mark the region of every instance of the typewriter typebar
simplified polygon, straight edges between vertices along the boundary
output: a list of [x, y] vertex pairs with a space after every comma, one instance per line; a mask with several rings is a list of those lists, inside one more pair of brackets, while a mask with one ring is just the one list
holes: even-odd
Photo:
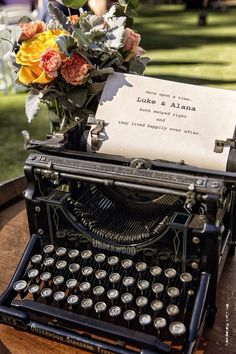
[[40, 151], [30, 154], [25, 165], [25, 172], [28, 184], [25, 195], [31, 238], [10, 285], [0, 299], [0, 321], [20, 329], [53, 339], [93, 353], [116, 354], [194, 353], [204, 326], [213, 324], [216, 311], [216, 288], [227, 254], [234, 254], [235, 222], [232, 216], [235, 211], [234, 173], [210, 174], [185, 168], [170, 169], [162, 164], [139, 160], [116, 159], [97, 157], [87, 154], [48, 153]]

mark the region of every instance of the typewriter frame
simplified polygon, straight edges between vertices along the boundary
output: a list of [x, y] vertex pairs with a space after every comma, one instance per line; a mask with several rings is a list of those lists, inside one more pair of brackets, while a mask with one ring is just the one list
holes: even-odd
[[[182, 352], [184, 354], [193, 353], [197, 348], [198, 342], [205, 325], [213, 326], [216, 310], [216, 288], [227, 256], [234, 254], [236, 231], [236, 223], [233, 219], [236, 209], [235, 188], [236, 174], [232, 172], [221, 172], [196, 168], [189, 166], [160, 161], [151, 161], [140, 159], [128, 159], [120, 157], [92, 154], [76, 150], [72, 150], [70, 145], [76, 135], [77, 127], [73, 127], [45, 142], [31, 141], [28, 147], [36, 149], [39, 153], [31, 153], [26, 161], [25, 170], [28, 186], [25, 192], [25, 196], [31, 237], [14, 275], [7, 289], [0, 297], [0, 322], [13, 326], [18, 329], [30, 332], [56, 340], [94, 353], [115, 354], [130, 354], [138, 352], [144, 354], [179, 353], [166, 344], [161, 342], [158, 338], [129, 329], [120, 327], [98, 320], [89, 321], [89, 317], [78, 316], [61, 309], [50, 308], [46, 305], [28, 302], [24, 304], [17, 300], [11, 305], [16, 293], [13, 289], [14, 282], [21, 278], [33, 253], [41, 247], [43, 230], [37, 224], [35, 217], [36, 206], [33, 200], [36, 179], [42, 177], [55, 182], [62, 177], [72, 180], [85, 180], [106, 185], [114, 185], [151, 191], [164, 191], [184, 196], [189, 207], [195, 202], [195, 198], [203, 198], [207, 205], [206, 221], [201, 232], [204, 236], [206, 259], [205, 269], [202, 273], [198, 293], [196, 297], [188, 333]], [[217, 218], [223, 219], [228, 208], [227, 231], [222, 239], [222, 226], [218, 223]], [[232, 157], [229, 163], [234, 166], [234, 158], [235, 152], [232, 148]], [[219, 204], [222, 209], [219, 216]], [[75, 332], [78, 327], [81, 332]], [[113, 344], [108, 340], [113, 339]], [[41, 314], [45, 316], [42, 320]]]

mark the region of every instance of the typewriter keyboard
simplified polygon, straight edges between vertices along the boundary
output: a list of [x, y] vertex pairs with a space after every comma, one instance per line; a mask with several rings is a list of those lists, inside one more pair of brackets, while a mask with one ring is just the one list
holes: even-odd
[[191, 316], [192, 308], [198, 285], [197, 276], [188, 269], [185, 273], [180, 271], [180, 265], [169, 260], [156, 262], [152, 259], [140, 259], [125, 255], [106, 253], [88, 249], [81, 250], [45, 245], [41, 253], [35, 254], [31, 257], [30, 263], [23, 277], [14, 283], [13, 288], [23, 300], [28, 299], [43, 303], [111, 323], [157, 336], [162, 340], [181, 340], [186, 334]]

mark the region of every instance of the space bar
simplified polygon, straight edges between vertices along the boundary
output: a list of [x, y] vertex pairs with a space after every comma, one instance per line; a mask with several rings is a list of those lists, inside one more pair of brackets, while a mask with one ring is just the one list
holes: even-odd
[[171, 351], [171, 347], [165, 343], [161, 342], [157, 337], [120, 326], [109, 323], [79, 314], [74, 313], [69, 311], [57, 308], [41, 303], [29, 300], [14, 300], [11, 304], [19, 309], [36, 314], [40, 316], [44, 315], [58, 320], [72, 328], [88, 331], [92, 334], [97, 334], [103, 335], [106, 337], [112, 338], [115, 340], [125, 340], [129, 343], [135, 344], [140, 347], [147, 347], [167, 353]]

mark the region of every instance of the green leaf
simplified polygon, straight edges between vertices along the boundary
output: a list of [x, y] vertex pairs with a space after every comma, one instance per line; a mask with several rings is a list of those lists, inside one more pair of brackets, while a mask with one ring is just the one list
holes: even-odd
[[76, 40], [78, 44], [83, 46], [83, 45], [87, 46], [91, 43], [90, 42], [85, 34], [78, 28], [74, 28], [74, 30], [72, 34], [72, 37]]
[[102, 82], [96, 82], [90, 85], [89, 86], [89, 94], [98, 94], [102, 92], [104, 88], [106, 81]]
[[30, 123], [36, 115], [39, 110], [40, 98], [41, 96], [38, 91], [34, 90], [31, 90], [28, 94], [26, 98], [25, 106], [25, 110], [28, 121]]
[[92, 77], [100, 76], [112, 73], [114, 72], [114, 69], [110, 67], [106, 67], [108, 68], [99, 69], [95, 69], [91, 71], [90, 72], [89, 76]]
[[87, 0], [62, 0], [63, 4], [68, 7], [76, 9], [78, 9], [85, 5], [86, 1]]
[[88, 89], [84, 87], [77, 87], [66, 93], [66, 96], [69, 102], [73, 104], [75, 107], [79, 107], [80, 108], [85, 104], [87, 97], [88, 93]]
[[77, 45], [72, 37], [67, 35], [63, 36], [61, 35], [56, 38], [56, 42], [59, 49], [65, 56], [69, 57], [71, 54], [72, 49]]
[[65, 30], [71, 33], [73, 32], [73, 27], [69, 20], [63, 13], [59, 8], [53, 6], [52, 3], [49, 2], [48, 7], [49, 14], [53, 17], [60, 23], [64, 30]]
[[129, 0], [128, 3], [128, 8], [130, 6], [134, 8], [137, 8], [140, 4], [140, 0]]
[[138, 57], [131, 61], [129, 67], [129, 73], [133, 74], [142, 75], [148, 62], [149, 62], [149, 58], [145, 57], [141, 58], [142, 57]]

